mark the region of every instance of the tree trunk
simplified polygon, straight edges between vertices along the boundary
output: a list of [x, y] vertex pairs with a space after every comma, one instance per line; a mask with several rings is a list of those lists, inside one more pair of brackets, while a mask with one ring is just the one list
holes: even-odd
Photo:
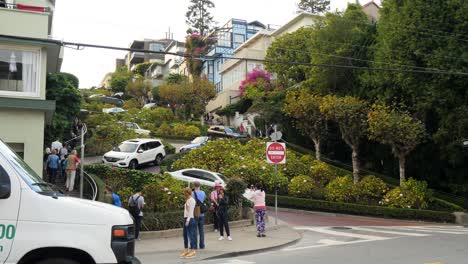
[[360, 170], [360, 164], [358, 156], [358, 147], [356, 146], [352, 146], [352, 156], [353, 174], [353, 179], [355, 184], [359, 182], [360, 176], [359, 174]]
[[404, 181], [405, 182], [406, 179], [405, 174], [405, 167], [406, 159], [405, 155], [400, 154], [398, 157], [399, 161], [399, 165], [400, 181], [400, 187]]
[[321, 161], [320, 143], [320, 140], [318, 139], [314, 139], [313, 141], [315, 145], [316, 160], [317, 159], [319, 161]]

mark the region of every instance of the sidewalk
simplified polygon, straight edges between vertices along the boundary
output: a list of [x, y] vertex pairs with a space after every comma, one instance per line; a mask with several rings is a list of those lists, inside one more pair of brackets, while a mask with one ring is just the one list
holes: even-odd
[[246, 254], [272, 250], [292, 244], [301, 239], [301, 235], [283, 222], [275, 227], [271, 220], [269, 225], [267, 225], [267, 238], [256, 238], [256, 226], [251, 226], [239, 228], [232, 228], [231, 233], [233, 241], [218, 241], [219, 235], [211, 230], [205, 230], [205, 239], [206, 249], [197, 251], [197, 257], [189, 260], [180, 259], [179, 256], [183, 249], [183, 240], [182, 236], [172, 238], [148, 239], [137, 241], [136, 248], [136, 255], [142, 263], [148, 264], [155, 263], [187, 263], [205, 259], [222, 258], [233, 257]]

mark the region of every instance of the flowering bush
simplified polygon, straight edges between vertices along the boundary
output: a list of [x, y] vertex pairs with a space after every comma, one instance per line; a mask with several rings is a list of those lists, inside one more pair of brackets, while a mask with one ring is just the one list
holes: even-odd
[[314, 181], [320, 186], [324, 187], [325, 186], [334, 179], [337, 175], [337, 173], [332, 167], [325, 163], [320, 161], [313, 161], [311, 165], [310, 172], [309, 174]]
[[359, 203], [374, 205], [377, 205], [384, 195], [389, 191], [388, 187], [383, 180], [372, 175], [364, 177], [360, 182], [355, 185], [355, 192], [354, 190], [355, 200]]
[[165, 175], [164, 180], [160, 181], [154, 181], [143, 186], [143, 193], [147, 207], [148, 211], [160, 212], [164, 212], [176, 209], [182, 208], [185, 200], [183, 193], [183, 189], [187, 186], [186, 183], [175, 179], [169, 175]]
[[249, 73], [248, 73], [247, 77], [241, 84], [239, 88], [240, 94], [243, 97], [247, 99], [256, 99], [263, 96], [265, 91], [270, 91], [272, 88], [271, 79], [271, 75], [272, 74], [260, 69], [256, 69]]
[[293, 178], [289, 184], [288, 189], [288, 191], [289, 195], [300, 198], [319, 199], [323, 199], [323, 189], [318, 187], [317, 186], [317, 185], [311, 177], [303, 175], [301, 175]]
[[308, 175], [310, 174], [310, 170], [312, 166], [312, 161], [305, 161], [301, 158], [303, 157], [299, 157], [293, 152], [288, 150], [287, 153], [287, 160], [286, 164], [281, 166], [279, 168], [285, 176], [289, 179], [291, 179], [298, 175]]
[[381, 202], [382, 205], [394, 208], [407, 208], [424, 209], [428, 208], [429, 204], [432, 199], [432, 192], [428, 188], [427, 182], [423, 181], [418, 181], [412, 178], [404, 182], [401, 187], [397, 187], [393, 189], [385, 195]]
[[325, 189], [325, 196], [328, 201], [339, 202], [354, 202], [354, 185], [352, 177], [348, 175], [349, 176], [338, 177], [329, 183]]

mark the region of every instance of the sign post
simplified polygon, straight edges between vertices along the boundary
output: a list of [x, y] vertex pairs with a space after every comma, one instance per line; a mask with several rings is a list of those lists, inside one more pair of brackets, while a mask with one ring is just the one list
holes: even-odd
[[[267, 142], [266, 151], [267, 163], [276, 165], [275, 166], [275, 225], [279, 224], [278, 223], [278, 208], [277, 201], [278, 197], [277, 193], [278, 175], [278, 167], [277, 169], [278, 164], [285, 164], [286, 162], [286, 147], [285, 143], [269, 142]], [[277, 137], [275, 137], [275, 141], [281, 139]], [[276, 131], [276, 125], [275, 128], [275, 134], [278, 135]]]

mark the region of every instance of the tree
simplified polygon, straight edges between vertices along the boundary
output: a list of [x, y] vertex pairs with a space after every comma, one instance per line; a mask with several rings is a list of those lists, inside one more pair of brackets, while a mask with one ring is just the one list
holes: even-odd
[[298, 6], [299, 10], [300, 10], [314, 14], [319, 14], [329, 10], [330, 1], [328, 0], [301, 0], [298, 4]]
[[425, 131], [423, 123], [420, 121], [411, 117], [407, 111], [400, 111], [382, 104], [374, 104], [372, 107], [372, 111], [368, 113], [369, 135], [369, 139], [378, 141], [383, 144], [387, 144], [391, 146], [393, 154], [399, 161], [400, 185], [406, 181], [405, 170], [406, 157], [421, 141], [424, 135]]
[[111, 75], [111, 79], [110, 83], [111, 89], [114, 92], [125, 92], [126, 89], [129, 83], [133, 78], [133, 73], [129, 71], [127, 67], [125, 66], [120, 68], [115, 72]]
[[209, 10], [215, 8], [215, 4], [210, 0], [190, 0], [191, 5], [188, 8], [186, 15], [186, 22], [189, 27], [187, 34], [197, 33], [204, 37], [207, 36], [213, 27], [214, 22], [215, 24], [214, 18]]
[[186, 100], [185, 104], [187, 117], [192, 115], [199, 116], [203, 115], [204, 112], [209, 101], [215, 98], [216, 94], [215, 86], [207, 79], [195, 79], [191, 81], [184, 83], [186, 92], [187, 93]]
[[203, 70], [203, 61], [199, 57], [203, 56], [208, 52], [210, 47], [215, 43], [215, 39], [207, 36], [203, 36], [197, 33], [194, 33], [186, 37], [185, 46], [186, 50], [185, 52], [187, 56], [186, 59], [187, 63], [187, 67], [189, 74], [191, 74], [193, 78], [200, 78]]
[[360, 178], [360, 172], [359, 149], [362, 138], [366, 135], [367, 129], [367, 117], [369, 110], [368, 106], [366, 102], [358, 98], [350, 96], [340, 97], [333, 95], [328, 95], [324, 97], [320, 106], [320, 111], [330, 120], [332, 120], [338, 123], [342, 137], [345, 142], [352, 150], [352, 158], [354, 183], [358, 182]]
[[181, 84], [165, 84], [160, 86], [159, 90], [159, 94], [162, 101], [167, 102], [174, 113], [175, 115], [177, 112], [177, 108], [181, 106], [186, 101], [187, 93], [185, 89], [185, 86]]
[[126, 90], [127, 93], [136, 97], [137, 97], [141, 105], [142, 106], [143, 106], [149, 101], [149, 97], [151, 93], [152, 89], [150, 82], [141, 77], [140, 77], [135, 80], [131, 82], [128, 83]]
[[286, 93], [283, 110], [286, 114], [295, 120], [294, 123], [295, 127], [301, 131], [305, 135], [309, 137], [315, 143], [316, 160], [321, 160], [321, 155], [320, 148], [322, 139], [326, 133], [326, 121], [325, 117], [320, 110], [320, 106], [324, 97], [310, 93], [305, 87], [299, 90], [292, 90]]
[[160, 64], [158, 63], [149, 62], [145, 62], [143, 63], [137, 64], [132, 71], [135, 74], [137, 74], [145, 78], [146, 72], [153, 64]]
[[166, 83], [171, 84], [179, 84], [188, 80], [187, 76], [181, 74], [171, 73], [171, 75], [170, 73], [166, 79], [165, 78]]
[[54, 100], [56, 103], [56, 107], [51, 126], [47, 124], [45, 131], [45, 141], [47, 144], [58, 138], [60, 139], [64, 139], [70, 136], [71, 127], [75, 117], [77, 117], [80, 112], [81, 104], [81, 94], [78, 88], [73, 85], [77, 83], [78, 78], [68, 73], [65, 74], [61, 73], [52, 73], [47, 75], [46, 88], [46, 100]]

